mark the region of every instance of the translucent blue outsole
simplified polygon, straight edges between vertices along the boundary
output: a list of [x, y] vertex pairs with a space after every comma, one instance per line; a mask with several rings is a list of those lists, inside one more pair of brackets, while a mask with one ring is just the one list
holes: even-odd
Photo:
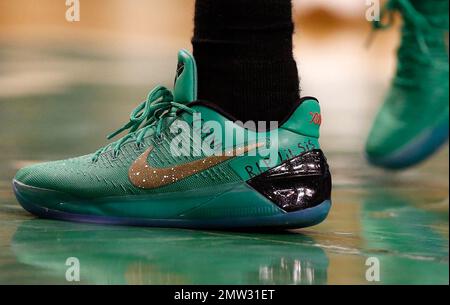
[[327, 200], [314, 207], [295, 212], [285, 213], [281, 213], [276, 215], [253, 217], [239, 217], [216, 219], [149, 219], [87, 215], [74, 214], [46, 208], [35, 203], [21, 192], [20, 188], [25, 186], [16, 181], [13, 181], [13, 186], [16, 197], [25, 210], [41, 218], [78, 222], [99, 224], [133, 226], [158, 227], [186, 228], [195, 229], [263, 229], [267, 228], [278, 229], [289, 229], [309, 227], [321, 223], [327, 216], [331, 207], [331, 200]]

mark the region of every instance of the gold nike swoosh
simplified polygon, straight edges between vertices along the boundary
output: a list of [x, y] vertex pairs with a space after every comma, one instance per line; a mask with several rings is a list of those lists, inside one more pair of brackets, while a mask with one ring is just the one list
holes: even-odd
[[152, 189], [157, 188], [171, 184], [186, 178], [217, 165], [228, 160], [246, 153], [255, 149], [263, 145], [263, 143], [253, 144], [243, 147], [234, 149], [226, 152], [221, 156], [211, 156], [183, 164], [167, 168], [156, 168], [151, 166], [147, 161], [149, 154], [153, 151], [154, 147], [149, 148], [133, 162], [128, 173], [129, 179], [134, 186], [144, 189]]

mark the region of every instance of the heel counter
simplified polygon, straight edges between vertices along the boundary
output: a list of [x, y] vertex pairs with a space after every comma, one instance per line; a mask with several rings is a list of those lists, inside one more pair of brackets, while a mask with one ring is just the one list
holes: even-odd
[[331, 199], [332, 181], [330, 170], [326, 158], [321, 150], [312, 150], [286, 161], [280, 165], [258, 176], [253, 178], [247, 182], [250, 186], [270, 200], [280, 208], [286, 212], [293, 212], [314, 207], [326, 201]]
[[302, 99], [301, 103], [291, 116], [281, 127], [282, 128], [298, 134], [300, 134], [308, 137], [319, 138], [320, 136], [320, 127], [322, 123], [322, 119], [321, 108], [318, 100], [312, 97], [307, 97]]

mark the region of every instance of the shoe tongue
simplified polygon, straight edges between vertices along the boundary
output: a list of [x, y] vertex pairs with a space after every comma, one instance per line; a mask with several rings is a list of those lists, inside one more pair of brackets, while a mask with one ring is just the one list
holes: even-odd
[[174, 88], [174, 101], [180, 103], [189, 103], [195, 101], [197, 98], [197, 69], [194, 57], [186, 50], [181, 50], [178, 54], [178, 62], [175, 81]]

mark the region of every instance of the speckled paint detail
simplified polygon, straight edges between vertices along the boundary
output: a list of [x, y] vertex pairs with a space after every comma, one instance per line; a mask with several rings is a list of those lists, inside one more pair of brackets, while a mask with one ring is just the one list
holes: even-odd
[[135, 160], [129, 170], [129, 179], [134, 186], [144, 189], [152, 189], [168, 185], [196, 174], [215, 166], [221, 163], [251, 151], [258, 147], [262, 146], [262, 144], [251, 144], [245, 147], [241, 147], [225, 152], [220, 156], [211, 156], [190, 162], [165, 168], [158, 168], [151, 166], [148, 162], [148, 157], [153, 150], [153, 147], [148, 148], [139, 158]]
[[[145, 101], [141, 103], [131, 112], [130, 121], [107, 137], [111, 138], [128, 131], [126, 135], [99, 149], [93, 154], [70, 159], [33, 165], [20, 169], [13, 180], [15, 194], [18, 200], [26, 210], [40, 217], [93, 222], [138, 225], [202, 228], [272, 227], [297, 228], [314, 225], [325, 219], [331, 204], [329, 198], [325, 198], [321, 209], [315, 208], [298, 210], [299, 214], [288, 213], [258, 191], [250, 187], [246, 181], [267, 171], [284, 161], [311, 150], [320, 148], [318, 139], [321, 119], [319, 102], [314, 98], [303, 98], [287, 120], [280, 126], [259, 130], [235, 122], [216, 109], [205, 106], [190, 104], [196, 95], [196, 71], [194, 58], [185, 51], [180, 51], [177, 78], [173, 92], [159, 85], [149, 93]], [[214, 122], [214, 150], [220, 151], [222, 155], [211, 155], [202, 150], [198, 155], [194, 153], [199, 142], [208, 139], [208, 132], [202, 128], [198, 138], [187, 132], [176, 134], [172, 129], [177, 119], [195, 130], [198, 122]], [[187, 140], [187, 153], [179, 155], [172, 151], [178, 137]]]
[[[77, 78], [67, 78], [67, 84], [60, 93], [35, 87], [40, 74], [19, 86], [10, 86], [0, 94], [0, 135], [2, 146], [0, 161], [0, 284], [66, 284], [66, 258], [76, 256], [81, 260], [81, 284], [161, 284], [165, 285], [258, 284], [347, 284], [368, 285], [365, 275], [368, 267], [364, 264], [368, 257], [379, 257], [381, 270], [380, 284], [449, 284], [449, 278], [449, 183], [449, 157], [447, 144], [437, 155], [435, 160], [400, 175], [394, 175], [368, 166], [361, 155], [361, 140], [365, 137], [367, 118], [358, 114], [370, 113], [379, 97], [379, 81], [388, 82], [385, 74], [367, 73], [367, 66], [379, 65], [379, 59], [390, 51], [382, 51], [376, 59], [362, 51], [353, 55], [368, 63], [364, 65], [348, 64], [345, 52], [337, 52], [329, 68], [341, 72], [342, 77], [330, 79], [312, 76], [310, 87], [321, 88], [318, 92], [328, 109], [324, 118], [326, 122], [322, 144], [331, 163], [334, 177], [333, 206], [327, 221], [314, 228], [287, 232], [229, 232], [83, 224], [35, 218], [23, 210], [12, 193], [10, 181], [19, 167], [46, 160], [88, 152], [98, 145], [101, 132], [124, 118], [128, 103], [138, 102], [129, 99], [137, 92], [146, 92], [148, 83], [157, 83], [172, 63], [159, 50], [151, 49], [145, 54], [153, 58], [159, 57], [161, 64], [148, 72], [144, 84], [127, 82], [120, 86], [106, 85], [100, 75], [90, 73], [103, 67], [122, 68], [123, 62], [118, 63], [116, 56], [99, 56], [95, 49], [63, 48], [52, 44], [45, 48], [23, 46], [5, 41], [0, 58], [0, 66], [6, 69], [2, 75], [7, 78], [23, 72], [24, 65], [53, 69], [53, 65], [46, 65], [53, 57], [63, 66], [80, 67], [79, 76], [86, 76], [81, 87]], [[357, 50], [366, 29], [358, 28], [345, 35], [338, 31], [331, 31], [329, 37], [320, 44], [304, 44], [300, 51], [310, 53], [312, 61], [320, 61], [323, 53], [337, 45], [345, 44]], [[380, 49], [389, 50], [397, 37], [389, 36], [378, 41]], [[302, 42], [317, 40], [317, 23], [309, 24], [310, 30]], [[304, 71], [313, 76], [322, 72], [305, 65]], [[368, 86], [354, 86], [361, 81], [361, 74]], [[184, 1], [165, 1], [175, 7]], [[157, 191], [173, 191], [175, 184]], [[128, 56], [129, 63], [135, 63], [136, 57]], [[108, 177], [104, 168], [99, 177]]]

